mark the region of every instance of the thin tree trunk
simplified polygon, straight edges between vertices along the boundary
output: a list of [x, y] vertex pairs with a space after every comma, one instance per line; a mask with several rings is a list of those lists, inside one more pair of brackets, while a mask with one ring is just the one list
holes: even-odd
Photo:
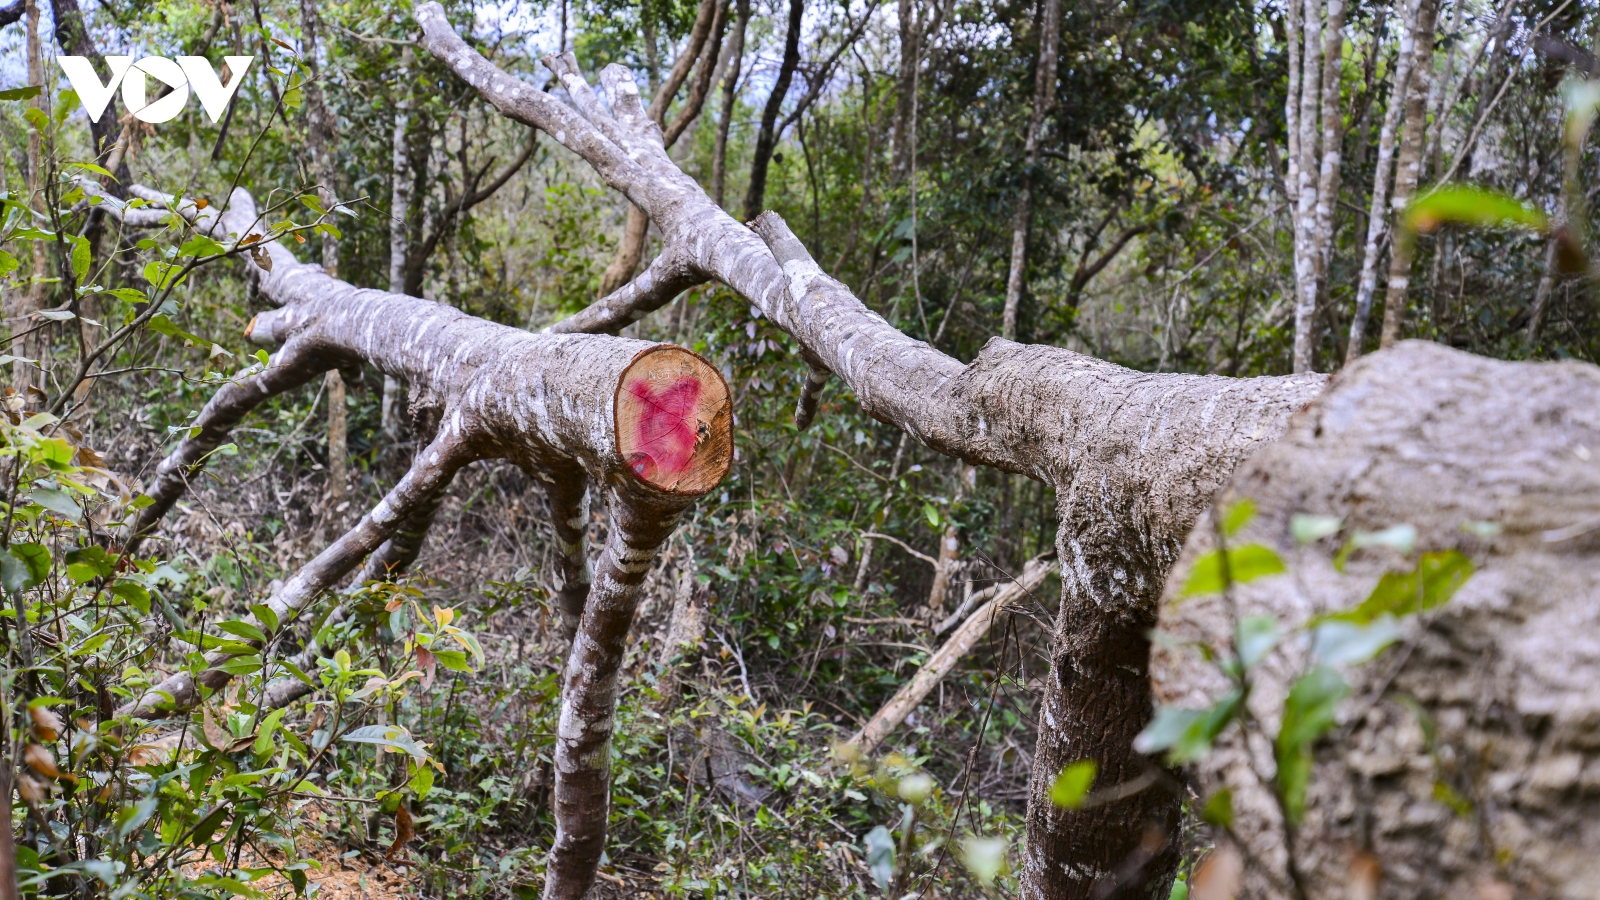
[[1302, 0], [1287, 0], [1287, 8], [1285, 44], [1288, 62], [1288, 87], [1284, 106], [1287, 141], [1287, 150], [1284, 184], [1291, 224], [1296, 223], [1297, 207], [1299, 193], [1301, 80], [1302, 76], [1301, 49], [1304, 38], [1304, 5]]
[[1323, 0], [1304, 0], [1301, 93], [1298, 113], [1300, 157], [1294, 223], [1295, 314], [1294, 319], [1293, 370], [1297, 374], [1313, 371], [1314, 361], [1313, 329], [1318, 293], [1316, 215], [1318, 200], [1320, 114], [1322, 103], [1320, 62], [1324, 47], [1322, 36]]
[[[389, 255], [388, 290], [392, 293], [404, 293], [413, 183], [410, 161], [410, 122], [412, 102], [409, 81], [409, 74], [415, 52], [408, 46], [403, 49], [397, 83], [402, 94], [396, 105], [391, 145], [391, 206], [389, 228]], [[401, 408], [403, 404], [401, 382], [385, 374], [381, 404], [381, 427], [390, 440], [398, 440], [401, 433]]]
[[1548, 243], [1544, 267], [1529, 314], [1525, 335], [1526, 343], [1532, 348], [1538, 348], [1541, 328], [1555, 284], [1558, 270], [1558, 240], [1552, 237]]
[[[308, 75], [304, 85], [307, 115], [306, 143], [312, 170], [318, 180], [317, 192], [323, 209], [331, 210], [336, 202], [333, 119], [326, 105], [321, 75], [322, 68], [317, 34], [318, 14], [314, 0], [299, 0], [302, 45], [301, 53]], [[339, 370], [331, 369], [326, 375], [328, 402], [328, 513], [332, 516], [345, 500], [347, 489], [347, 431], [346, 386]], [[321, 257], [323, 269], [332, 277], [338, 278], [339, 250], [337, 242], [331, 234], [323, 233], [321, 237]]]
[[1377, 267], [1382, 239], [1387, 227], [1390, 184], [1396, 137], [1406, 103], [1412, 70], [1416, 60], [1415, 46], [1422, 7], [1435, 0], [1411, 0], [1406, 4], [1395, 61], [1392, 90], [1381, 128], [1362, 265], [1344, 364], [1349, 365], [1363, 352], [1366, 330], [1376, 286]]
[[892, 134], [892, 162], [893, 174], [896, 179], [906, 171], [909, 164], [914, 72], [921, 57], [916, 0], [897, 0], [897, 18], [899, 53], [899, 63], [896, 74], [896, 100]]
[[[31, 252], [31, 284], [15, 294], [15, 308], [9, 312], [12, 333], [28, 329], [30, 314], [42, 307], [48, 265], [46, 242], [33, 241]], [[43, 85], [42, 40], [37, 0], [26, 0], [25, 11], [27, 70], [30, 85]], [[36, 211], [43, 211], [43, 163], [40, 130], [30, 128], [28, 132], [26, 185], [28, 193], [28, 204]], [[29, 363], [19, 360], [13, 363], [13, 387], [26, 402], [34, 373]], [[20, 356], [37, 360], [39, 366], [43, 365], [44, 332], [40, 331], [23, 338]], [[34, 108], [46, 113], [50, 91], [44, 90], [31, 101]]]
[[1018, 579], [986, 589], [988, 597], [980, 599], [980, 604], [928, 659], [912, 679], [899, 689], [848, 742], [857, 746], [863, 754], [871, 754], [891, 735], [949, 673], [984, 637], [1006, 607], [1023, 599], [1044, 583], [1055, 567], [1046, 557], [1029, 560]]
[[753, 155], [750, 178], [744, 203], [744, 217], [746, 221], [754, 219], [763, 209], [769, 163], [777, 142], [776, 123], [800, 58], [799, 41], [805, 0], [790, 0], [784, 50], [777, 79], [764, 107]]
[[[681, 86], [687, 79], [693, 66], [702, 56], [712, 32], [724, 24], [726, 0], [702, 0], [684, 49], [653, 96], [648, 112], [649, 117], [666, 135], [666, 146], [670, 147], [688, 124], [697, 115], [704, 100], [705, 90], [694, 92], [678, 121], [670, 128], [666, 124], [665, 115]], [[630, 204], [625, 222], [623, 234], [613, 261], [602, 274], [597, 297], [603, 298], [613, 293], [633, 278], [643, 254], [648, 233], [649, 219], [641, 209]], [[703, 64], [707, 77], [713, 59]]]
[[736, 105], [738, 84], [741, 75], [745, 35], [751, 14], [750, 0], [737, 0], [736, 22], [728, 53], [730, 61], [722, 83], [721, 107], [714, 148], [712, 182], [712, 197], [719, 207], [724, 206], [727, 163], [727, 146], [732, 119]]
[[1039, 44], [1032, 112], [1025, 140], [1021, 190], [1012, 221], [1012, 240], [1001, 335], [1008, 340], [1016, 340], [1019, 307], [1024, 285], [1027, 243], [1032, 214], [1034, 170], [1038, 163], [1040, 138], [1045, 119], [1054, 106], [1056, 87], [1057, 51], [1060, 27], [1060, 0], [1044, 0], [1040, 24]]
[[1341, 96], [1344, 28], [1347, 5], [1345, 0], [1329, 0], [1325, 33], [1325, 48], [1323, 60], [1321, 118], [1322, 122], [1321, 155], [1314, 235], [1319, 295], [1326, 290], [1333, 240], [1333, 233], [1341, 171], [1343, 138]]
[[[1412, 78], [1405, 106], [1404, 130], [1397, 156], [1394, 193], [1392, 207], [1397, 220], [1411, 200], [1418, 183], [1425, 132], [1426, 107], [1432, 78], [1434, 34], [1437, 5], [1429, 0], [1422, 0], [1423, 8], [1419, 13]], [[1415, 242], [1397, 235], [1391, 243], [1391, 257], [1387, 282], [1380, 348], [1388, 347], [1398, 340], [1404, 320]]]

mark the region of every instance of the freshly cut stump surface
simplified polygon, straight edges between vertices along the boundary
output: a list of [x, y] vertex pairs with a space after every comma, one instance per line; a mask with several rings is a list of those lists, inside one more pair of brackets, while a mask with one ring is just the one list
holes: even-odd
[[732, 463], [732, 409], [729, 389], [720, 372], [705, 359], [682, 347], [663, 345], [643, 350], [624, 371], [615, 394], [615, 428], [618, 455], [641, 481], [655, 488], [677, 494], [701, 495], [722, 481]]

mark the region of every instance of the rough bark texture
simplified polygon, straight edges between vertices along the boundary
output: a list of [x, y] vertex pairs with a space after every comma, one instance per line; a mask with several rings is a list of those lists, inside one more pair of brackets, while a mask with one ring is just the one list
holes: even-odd
[[1302, 18], [1303, 48], [1301, 53], [1300, 94], [1297, 114], [1299, 159], [1296, 169], [1297, 180], [1291, 217], [1293, 221], [1295, 287], [1293, 368], [1296, 373], [1311, 372], [1313, 360], [1312, 332], [1317, 298], [1315, 218], [1318, 199], [1318, 176], [1321, 168], [1319, 150], [1322, 67], [1318, 65], [1324, 48], [1322, 40], [1323, 0], [1305, 0]]
[[[1405, 105], [1404, 131], [1396, 163], [1395, 184], [1392, 204], [1398, 216], [1409, 202], [1417, 186], [1420, 174], [1426, 123], [1425, 119], [1427, 100], [1432, 79], [1434, 31], [1438, 3], [1423, 0], [1419, 14], [1412, 77]], [[1398, 239], [1392, 242], [1390, 266], [1388, 273], [1380, 347], [1388, 347], [1398, 339], [1405, 314], [1414, 246], [1410, 241]]]
[[[995, 338], [969, 366], [899, 332], [820, 270], [779, 218], [766, 213], [753, 224], [760, 237], [729, 217], [666, 157], [627, 70], [614, 66], [601, 72], [611, 111], [600, 105], [569, 55], [549, 58], [577, 111], [497, 70], [460, 40], [435, 3], [417, 9], [426, 47], [508, 116], [540, 128], [588, 161], [607, 182], [645, 210], [661, 228], [666, 246], [683, 253], [706, 276], [730, 286], [792, 337], [819, 365], [846, 381], [868, 413], [909, 433], [928, 446], [966, 461], [1029, 475], [1058, 487], [1065, 593], [1039, 758], [1045, 786], [1063, 763], [1095, 754], [1107, 779], [1127, 780], [1144, 767], [1130, 747], [1149, 706], [1144, 631], [1153, 621], [1161, 580], [1191, 524], [1242, 457], [1280, 433], [1289, 415], [1323, 389], [1320, 375], [1246, 380], [1138, 373], [1060, 348], [1023, 346]], [[1135, 797], [1067, 817], [1035, 795], [1023, 877], [1029, 897], [1080, 896], [1139, 847], [1148, 818], [1170, 821], [1176, 809], [1165, 800]], [[1170, 871], [1174, 851], [1151, 864], [1159, 879]]]
[[751, 15], [750, 0], [737, 0], [736, 21], [728, 52], [729, 62], [722, 87], [721, 104], [713, 153], [712, 196], [719, 208], [724, 203], [728, 138], [737, 97], [737, 90], [742, 70], [745, 35]]
[[[1367, 596], [1382, 573], [1410, 566], [1408, 560], [1388, 550], [1357, 550], [1341, 574], [1332, 564], [1342, 536], [1299, 548], [1288, 531], [1294, 513], [1342, 517], [1346, 535], [1406, 523], [1417, 528], [1417, 552], [1456, 549], [1473, 560], [1477, 570], [1447, 605], [1403, 623], [1403, 643], [1373, 662], [1346, 672], [1354, 691], [1341, 706], [1334, 736], [1319, 744], [1307, 817], [1298, 831], [1297, 860], [1311, 898], [1347, 898], [1352, 851], [1372, 853], [1383, 868], [1382, 897], [1594, 897], [1600, 878], [1600, 642], [1593, 625], [1600, 592], [1600, 368], [1574, 362], [1512, 363], [1487, 360], [1426, 343], [1405, 342], [1349, 366], [1318, 401], [1295, 417], [1286, 435], [1242, 465], [1218, 503], [1251, 498], [1259, 514], [1236, 539], [1275, 546], [1291, 573], [1235, 587], [1236, 615], [1271, 614], [1286, 632], [1318, 614], [1350, 608]], [[1253, 855], [1283, 882], [1284, 842], [1277, 809], [1250, 770], [1236, 730], [1194, 772], [1203, 793], [1227, 785], [1234, 791], [1236, 829]], [[1223, 597], [1176, 599], [1190, 562], [1216, 545], [1214, 528], [1197, 526], [1169, 580], [1159, 626], [1179, 640], [1227, 648], [1232, 616]], [[1223, 679], [1189, 647], [1162, 643], [1155, 652], [1152, 672], [1161, 702], [1197, 708], [1223, 690]], [[1272, 734], [1290, 681], [1305, 665], [1305, 644], [1286, 640], [1256, 671], [1250, 709]], [[1283, 895], [1258, 867], [1247, 874], [1247, 896]], [[1471, 804], [1457, 812], [1440, 800], [1442, 783]], [[1271, 778], [1271, 748], [1256, 748], [1257, 762]], [[1485, 522], [1499, 529], [1463, 529], [1463, 524]]]
[[1032, 111], [1024, 145], [1022, 186], [1013, 216], [1011, 252], [1002, 321], [1002, 336], [1008, 340], [1016, 340], [1018, 313], [1025, 279], [1027, 241], [1031, 223], [1033, 196], [1032, 191], [1033, 171], [1038, 164], [1040, 139], [1045, 119], [1054, 106], [1060, 24], [1060, 0], [1044, 0], [1039, 27], [1039, 46]]
[[[284, 346], [264, 372], [225, 388], [201, 415], [212, 427], [184, 441], [163, 466], [171, 473], [189, 473], [227, 430], [214, 404], [238, 414], [269, 394], [264, 386], [283, 379], [283, 359], [302, 360], [298, 373], [364, 362], [410, 384], [419, 395], [414, 410], [438, 409], [438, 432], [397, 487], [352, 529], [295, 575], [266, 602], [285, 625], [386, 541], [395, 559], [403, 559], [457, 468], [475, 459], [507, 458], [550, 486], [569, 587], [581, 583], [570, 567], [582, 563], [581, 516], [562, 516], [591, 483], [606, 491], [612, 518], [608, 544], [580, 612], [562, 696], [563, 709], [556, 751], [557, 832], [545, 889], [546, 897], [581, 897], [591, 885], [604, 841], [610, 751], [618, 673], [641, 582], [682, 511], [723, 478], [732, 462], [732, 414], [727, 386], [713, 366], [682, 348], [594, 334], [536, 335], [470, 317], [458, 310], [418, 298], [355, 288], [295, 259], [283, 245], [272, 239], [255, 242], [247, 266], [261, 297], [279, 308], [257, 315], [245, 333], [253, 342]], [[229, 657], [214, 651], [199, 678], [178, 672], [119, 712], [149, 718], [168, 705], [187, 708], [200, 700], [197, 685], [217, 689], [230, 677], [216, 666]], [[237, 189], [223, 211], [193, 214], [200, 230], [231, 242], [242, 242], [258, 223], [253, 197]], [[566, 545], [576, 528], [576, 552]]]
[[1433, 0], [1417, 0], [1407, 3], [1395, 60], [1392, 89], [1381, 128], [1362, 264], [1345, 359], [1347, 365], [1363, 353], [1372, 301], [1375, 291], [1380, 248], [1388, 221], [1388, 204], [1396, 136], [1405, 104], [1412, 69], [1416, 59], [1415, 46], [1421, 7]]

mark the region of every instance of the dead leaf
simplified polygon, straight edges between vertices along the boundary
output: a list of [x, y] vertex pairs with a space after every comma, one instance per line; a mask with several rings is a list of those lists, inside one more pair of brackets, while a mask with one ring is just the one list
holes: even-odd
[[417, 650], [418, 664], [423, 673], [422, 687], [425, 691], [431, 688], [435, 678], [437, 663], [437, 658], [428, 648], [419, 646]]
[[396, 809], [396, 838], [386, 854], [386, 859], [392, 859], [411, 840], [415, 837], [414, 822], [403, 800]]
[[244, 238], [239, 242], [240, 246], [246, 246], [257, 242], [261, 240], [263, 236], [259, 233], [251, 233]]
[[195, 207], [199, 210], [205, 210], [209, 205], [209, 201], [204, 198], [196, 198], [194, 201]]
[[1207, 856], [1195, 874], [1189, 896], [1195, 900], [1234, 900], [1242, 886], [1243, 862], [1237, 850], [1231, 846], [1224, 844]]
[[252, 252], [252, 257], [257, 265], [264, 270], [268, 272], [272, 271], [272, 263], [270, 255], [266, 253], [263, 248], [257, 247]]
[[29, 743], [24, 752], [24, 759], [27, 765], [40, 774], [53, 779], [59, 779], [64, 774], [60, 772], [50, 751], [42, 745], [37, 743]]
[[17, 790], [21, 797], [26, 801], [31, 803], [40, 801], [48, 796], [49, 786], [48, 782], [41, 780], [29, 772], [24, 772], [17, 781]]
[[136, 767], [159, 764], [163, 759], [162, 748], [151, 745], [139, 745], [131, 749], [128, 756], [129, 764]]
[[236, 739], [227, 731], [218, 725], [208, 706], [202, 705], [202, 726], [204, 741], [213, 749], [230, 753], [239, 751], [253, 744], [256, 736], [252, 735]]
[[305, 237], [301, 234], [296, 231], [293, 235], [297, 242], [303, 244], [306, 242]]
[[1382, 866], [1378, 857], [1369, 852], [1357, 850], [1351, 852], [1347, 895], [1350, 900], [1377, 900], [1382, 875]]
[[33, 706], [28, 709], [32, 723], [32, 731], [36, 739], [46, 742], [51, 742], [55, 741], [64, 727], [64, 723], [61, 718], [44, 706]]

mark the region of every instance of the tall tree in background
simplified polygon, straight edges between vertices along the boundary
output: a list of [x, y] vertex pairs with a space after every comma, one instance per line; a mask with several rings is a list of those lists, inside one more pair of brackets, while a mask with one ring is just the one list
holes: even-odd
[[[1411, 83], [1405, 99], [1403, 134], [1397, 156], [1392, 204], [1397, 218], [1410, 202], [1417, 188], [1422, 168], [1428, 98], [1433, 80], [1434, 30], [1438, 9], [1437, 0], [1420, 0]], [[1390, 263], [1387, 279], [1380, 347], [1388, 347], [1398, 339], [1405, 314], [1416, 242], [1397, 238], [1391, 244]]]
[[764, 106], [754, 146], [748, 186], [743, 206], [745, 221], [753, 220], [762, 211], [766, 192], [769, 165], [777, 143], [777, 121], [800, 59], [799, 41], [805, 0], [789, 0], [784, 46], [780, 67], [771, 92]]
[[1340, 96], [1345, 0], [1291, 0], [1287, 41], [1290, 49], [1290, 87], [1285, 106], [1289, 137], [1288, 168], [1286, 178], [1293, 232], [1295, 285], [1293, 367], [1297, 374], [1314, 370], [1318, 303], [1328, 263], [1340, 164]]
[[1003, 312], [1002, 336], [1008, 340], [1016, 340], [1018, 311], [1024, 286], [1028, 236], [1032, 218], [1034, 169], [1038, 165], [1041, 135], [1044, 123], [1054, 106], [1056, 90], [1057, 50], [1060, 27], [1060, 0], [1044, 0], [1039, 26], [1039, 47], [1032, 110], [1025, 138], [1021, 187], [1012, 221], [1010, 261]]

